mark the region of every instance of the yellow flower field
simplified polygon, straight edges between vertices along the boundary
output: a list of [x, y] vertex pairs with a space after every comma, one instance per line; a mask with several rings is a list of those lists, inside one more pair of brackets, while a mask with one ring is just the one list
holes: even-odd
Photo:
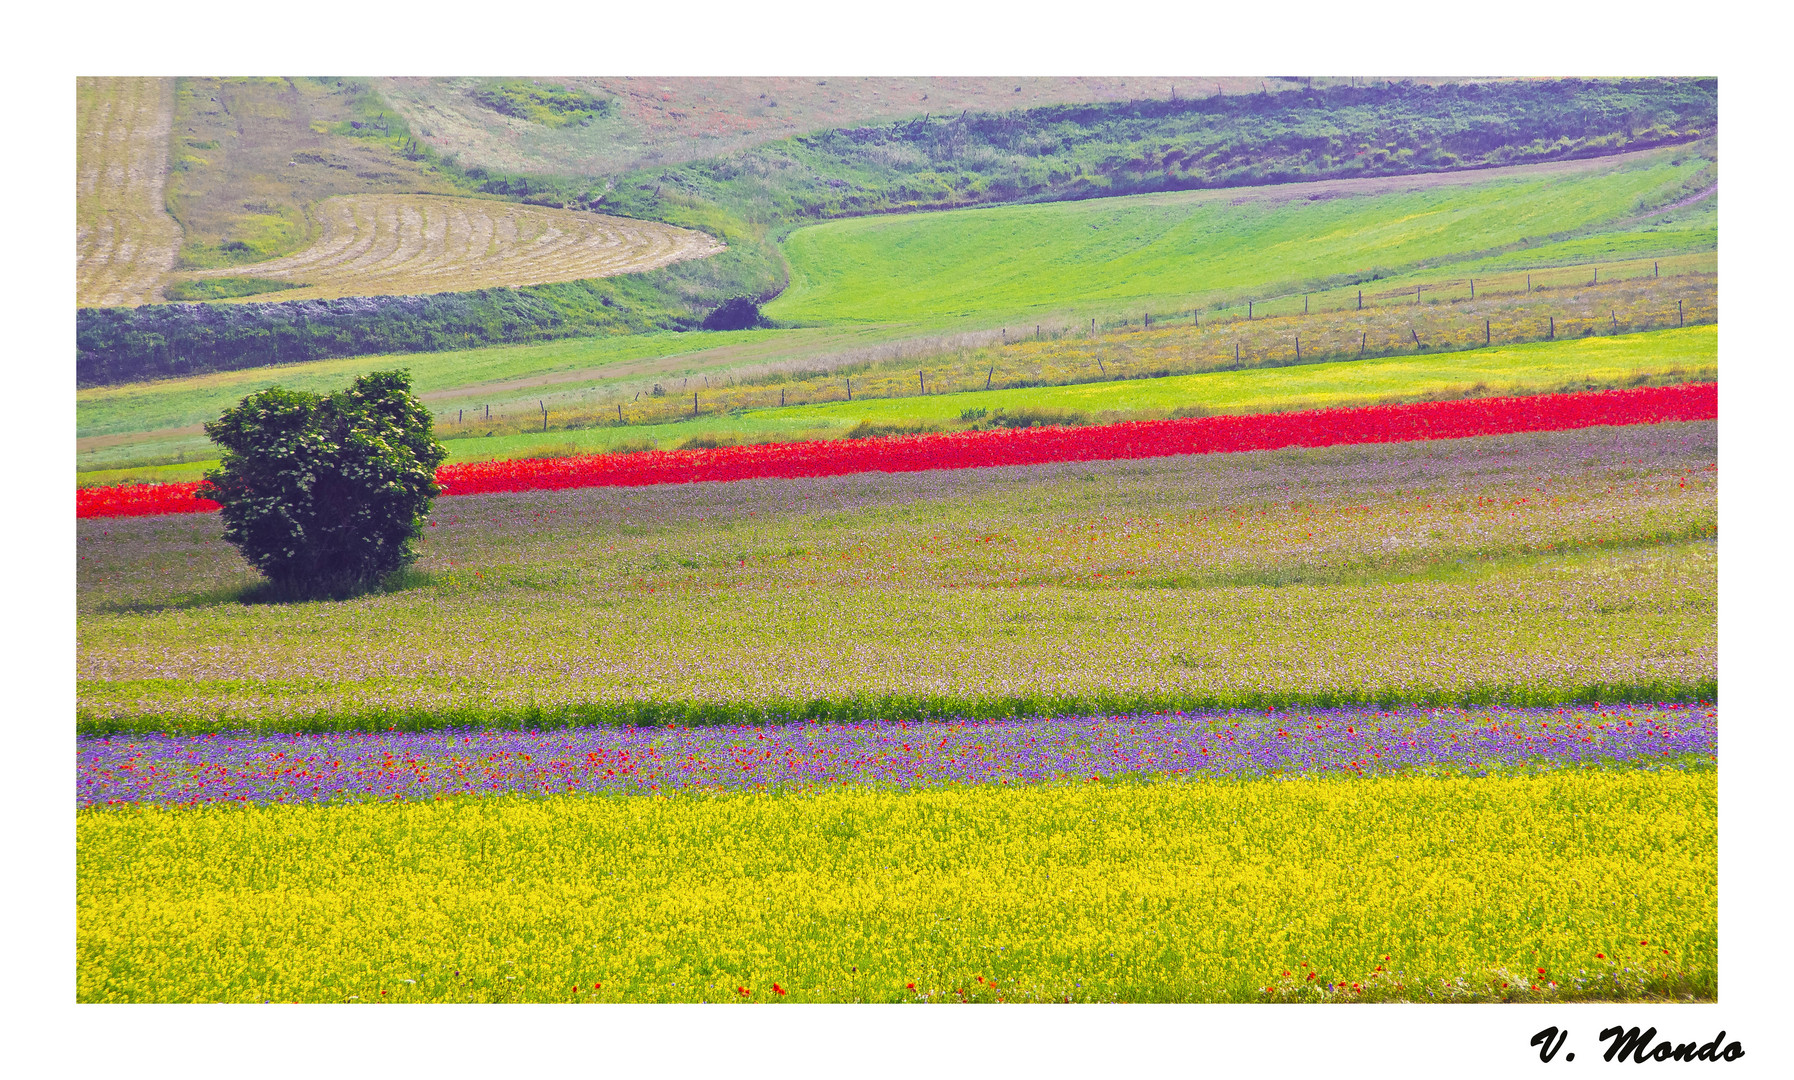
[[77, 994], [80, 1001], [1255, 1001], [1324, 997], [1429, 1000], [1717, 996], [1717, 773], [1668, 767], [1658, 771], [1565, 769], [1533, 775], [967, 786], [905, 791], [861, 787], [720, 795], [458, 799], [426, 803], [78, 812]]

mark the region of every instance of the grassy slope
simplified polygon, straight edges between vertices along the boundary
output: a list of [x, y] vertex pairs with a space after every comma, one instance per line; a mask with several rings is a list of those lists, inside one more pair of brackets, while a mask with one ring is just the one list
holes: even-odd
[[[467, 799], [416, 804], [77, 814], [77, 1001], [730, 1001], [850, 1001], [1264, 1001], [1266, 984], [1292, 984], [1308, 969], [1386, 1000], [1572, 1000], [1582, 996], [1717, 995], [1716, 772], [1562, 771], [1536, 776], [960, 787], [911, 792], [864, 789], [719, 796]], [[1543, 967], [1562, 986], [1535, 996], [1511, 985]], [[1621, 964], [1643, 971], [1615, 985]]]
[[1168, 700], [1233, 701], [1240, 695], [1462, 694], [1501, 685], [1552, 697], [1597, 684], [1696, 686], [1714, 677], [1715, 425], [1708, 422], [1402, 445], [1005, 469], [464, 497], [439, 501], [413, 587], [339, 604], [243, 605], [234, 598], [257, 577], [222, 540], [217, 515], [85, 520], [78, 524], [78, 702], [84, 714], [155, 718], [354, 716], [393, 707], [440, 717], [565, 704], [710, 701], [748, 709], [889, 693], [942, 701], [950, 711], [1031, 698], [1172, 695]]
[[247, 393], [272, 385], [309, 390], [336, 389], [357, 373], [399, 366], [412, 372], [414, 391], [426, 398], [440, 391], [491, 385], [496, 395], [505, 384], [548, 381], [568, 372], [590, 372], [594, 383], [656, 376], [661, 367], [635, 363], [677, 356], [681, 362], [677, 370], [711, 370], [803, 351], [816, 341], [848, 346], [882, 337], [863, 331], [757, 331], [664, 333], [574, 339], [534, 345], [503, 346], [448, 352], [347, 358], [77, 391], [77, 436], [84, 437], [184, 426], [212, 419]]
[[[904, 78], [872, 77], [797, 78], [577, 77], [543, 83], [576, 87], [617, 101], [617, 110], [588, 124], [551, 128], [484, 109], [466, 92], [483, 81], [471, 78], [389, 78], [376, 81], [382, 95], [428, 143], [468, 165], [513, 172], [565, 175], [604, 175], [696, 159], [824, 129], [882, 123], [915, 116], [957, 114], [964, 110], [1003, 112], [1052, 104], [1126, 100], [1164, 94], [1180, 82], [1188, 94], [1191, 76], [1129, 77]], [[1220, 87], [1233, 94], [1258, 93], [1263, 83], [1287, 91], [1296, 81], [1252, 76], [1202, 80], [1204, 93]]]
[[[1543, 173], [1465, 184], [1418, 177], [1398, 190], [1311, 199], [1286, 191], [1196, 192], [839, 221], [800, 229], [784, 245], [792, 268], [791, 287], [766, 309], [775, 318], [805, 322], [935, 321], [946, 317], [1050, 311], [1074, 305], [1159, 302], [1172, 309], [1253, 293], [1286, 293], [1337, 275], [1386, 273], [1426, 260], [1484, 252], [1618, 220], [1698, 172], [1703, 163], [1689, 160], [1675, 166], [1668, 151], [1640, 155], [1613, 171], [1553, 167]], [[1389, 181], [1315, 184], [1316, 191], [1377, 190]]]

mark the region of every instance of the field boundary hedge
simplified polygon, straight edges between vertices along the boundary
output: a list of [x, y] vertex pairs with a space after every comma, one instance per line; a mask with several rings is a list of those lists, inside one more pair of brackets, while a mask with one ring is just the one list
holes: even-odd
[[1117, 693], [984, 697], [901, 694], [738, 702], [651, 700], [513, 706], [473, 705], [449, 709], [374, 709], [352, 712], [326, 712], [254, 720], [156, 715], [106, 716], [77, 712], [77, 735], [84, 738], [149, 734], [407, 732], [453, 729], [538, 730], [590, 727], [676, 727], [1043, 719], [1056, 717], [1363, 707], [1400, 708], [1548, 707], [1632, 703], [1717, 703], [1717, 678], [1701, 680], [1651, 680], [1623, 683], [1598, 682], [1571, 686], [1486, 684], [1463, 687], [1391, 687], [1338, 690], [1251, 691], [1232, 693]]
[[79, 388], [281, 365], [349, 356], [418, 352], [553, 340], [567, 337], [697, 329], [698, 319], [667, 307], [663, 296], [636, 276], [412, 296], [380, 296], [274, 302], [154, 304], [133, 308], [78, 308], [76, 315], [76, 383]]

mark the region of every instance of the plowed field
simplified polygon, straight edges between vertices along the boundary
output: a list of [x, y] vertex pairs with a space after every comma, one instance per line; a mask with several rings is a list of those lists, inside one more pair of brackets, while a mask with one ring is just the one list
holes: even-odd
[[152, 78], [82, 78], [77, 81], [77, 306], [132, 306], [162, 301], [161, 281], [173, 266], [181, 233], [163, 203], [172, 112], [172, 81]]
[[380, 194], [333, 197], [317, 206], [320, 240], [302, 252], [264, 263], [199, 272], [193, 276], [252, 276], [301, 283], [307, 287], [280, 293], [280, 300], [324, 299], [356, 295], [408, 295], [588, 279], [649, 270], [718, 252], [724, 245], [703, 233], [653, 222], [494, 201], [433, 195]]

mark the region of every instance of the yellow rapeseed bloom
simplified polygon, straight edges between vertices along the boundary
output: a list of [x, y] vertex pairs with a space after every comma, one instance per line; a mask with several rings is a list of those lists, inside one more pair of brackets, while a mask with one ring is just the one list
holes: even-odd
[[848, 788], [719, 795], [458, 799], [424, 803], [86, 811], [78, 814], [78, 998], [83, 1001], [827, 1001], [992, 1000], [1258, 1001], [1321, 994], [1409, 999], [1610, 996], [1632, 992], [1716, 994], [1716, 773], [1564, 770], [1538, 775], [977, 786], [906, 791]]

